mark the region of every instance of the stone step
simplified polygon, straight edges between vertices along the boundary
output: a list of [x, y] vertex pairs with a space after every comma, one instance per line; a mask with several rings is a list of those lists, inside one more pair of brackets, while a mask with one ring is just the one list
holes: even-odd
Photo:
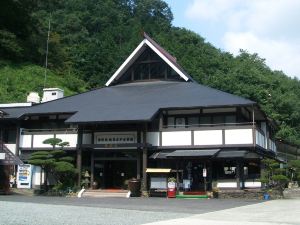
[[284, 197], [284, 198], [293, 199], [299, 199], [300, 197], [300, 188], [288, 188], [286, 189], [285, 189], [283, 193]]
[[108, 197], [119, 197], [126, 198], [128, 191], [115, 192], [103, 191], [98, 191], [88, 190], [83, 193], [82, 197], [91, 197], [95, 198]]

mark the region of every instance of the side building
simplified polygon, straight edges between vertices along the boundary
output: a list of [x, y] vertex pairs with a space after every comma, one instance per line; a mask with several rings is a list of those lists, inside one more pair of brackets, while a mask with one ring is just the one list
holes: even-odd
[[[166, 51], [148, 36], [144, 34], [143, 40], [107, 82], [105, 87], [69, 97], [65, 97], [24, 108], [14, 109], [8, 109], [0, 120], [1, 124], [16, 124], [15, 134], [16, 152], [25, 161], [31, 153], [37, 150], [50, 150], [51, 146], [43, 144], [43, 140], [52, 137], [57, 137], [69, 142], [70, 146], [65, 149], [69, 154], [76, 157], [76, 165], [79, 171], [89, 171], [91, 175], [91, 182], [98, 181], [101, 188], [121, 188], [126, 180], [135, 177], [142, 180], [142, 186], [144, 191], [148, 190], [151, 186], [148, 173], [160, 169], [168, 169], [177, 179], [180, 188], [198, 191], [209, 190], [214, 187], [223, 188], [249, 188], [260, 187], [261, 159], [266, 158], [276, 158], [276, 146], [273, 138], [274, 128], [258, 104], [250, 100], [207, 87], [197, 83], [178, 64], [175, 58]], [[81, 176], [78, 176], [78, 183], [81, 184]]]

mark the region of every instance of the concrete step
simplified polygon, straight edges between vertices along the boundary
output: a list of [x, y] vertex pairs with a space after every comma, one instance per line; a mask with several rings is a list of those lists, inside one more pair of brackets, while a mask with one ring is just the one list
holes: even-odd
[[95, 198], [108, 197], [117, 197], [126, 198], [128, 191], [126, 190], [88, 190], [83, 193], [82, 197], [91, 197]]
[[300, 188], [289, 188], [285, 189], [283, 193], [284, 197], [284, 198], [293, 199], [300, 199]]

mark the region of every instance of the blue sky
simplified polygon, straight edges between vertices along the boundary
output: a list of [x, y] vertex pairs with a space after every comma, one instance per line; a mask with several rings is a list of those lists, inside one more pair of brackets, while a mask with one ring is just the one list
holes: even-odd
[[299, 25], [300, 17], [300, 0], [165, 0], [171, 8], [174, 16], [173, 25], [179, 27], [184, 27], [201, 35], [206, 41], [211, 43], [216, 47], [237, 55], [240, 49], [244, 49], [251, 53], [258, 53], [260, 57], [266, 59], [266, 64], [274, 70], [281, 70], [291, 77], [295, 76], [300, 78], [300, 33]]

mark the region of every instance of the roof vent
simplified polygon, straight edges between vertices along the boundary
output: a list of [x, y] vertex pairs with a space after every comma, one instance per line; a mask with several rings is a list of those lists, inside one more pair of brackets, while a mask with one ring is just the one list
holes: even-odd
[[27, 97], [27, 102], [30, 103], [36, 103], [36, 104], [40, 103], [40, 97], [38, 93], [36, 92], [30, 92], [28, 96]]
[[44, 88], [43, 91], [43, 95], [42, 102], [46, 102], [54, 100], [61, 98], [65, 97], [64, 96], [64, 91], [62, 89], [56, 88]]

